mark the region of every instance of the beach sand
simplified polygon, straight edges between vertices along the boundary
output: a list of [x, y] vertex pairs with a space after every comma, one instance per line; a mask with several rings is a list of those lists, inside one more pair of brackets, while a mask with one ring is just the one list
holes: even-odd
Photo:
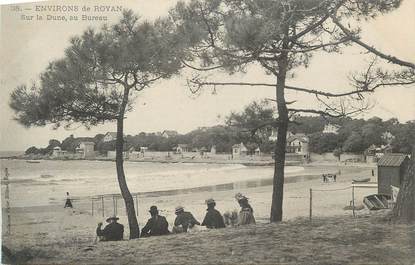
[[[50, 258], [52, 263], [58, 261], [52, 256], [56, 256], [62, 259], [60, 263], [82, 263], [87, 254], [78, 256], [85, 248], [94, 243], [96, 223], [103, 221], [102, 213], [96, 212], [92, 217], [89, 203], [81, 205], [74, 202], [75, 209], [65, 209], [61, 206], [20, 207], [11, 209], [11, 235], [3, 235], [3, 243], [14, 252], [29, 249], [32, 256], [37, 256], [33, 261], [47, 262]], [[336, 216], [352, 217], [352, 211], [342, 209], [351, 203], [351, 191], [350, 186], [352, 178], [359, 176], [370, 176], [372, 168], [366, 165], [356, 166], [337, 166], [341, 171], [336, 183], [322, 183], [319, 172], [327, 172], [328, 165], [311, 165], [306, 167], [305, 171], [314, 173], [298, 179], [294, 182], [286, 181], [284, 193], [284, 220], [292, 220], [299, 217], [309, 218], [309, 205], [310, 188], [320, 191], [313, 192], [313, 218]], [[236, 190], [221, 190], [165, 196], [139, 198], [139, 221], [141, 229], [149, 217], [148, 210], [151, 205], [157, 205], [160, 210], [160, 214], [166, 217], [171, 225], [175, 219], [174, 207], [178, 205], [184, 206], [186, 210], [191, 211], [201, 223], [205, 213], [204, 200], [211, 197], [217, 201], [217, 209], [222, 212], [239, 208], [233, 197], [236, 192], [241, 192], [250, 198], [250, 202], [255, 211], [254, 214], [259, 224], [268, 224], [272, 190], [272, 186], [260, 186], [258, 187], [247, 187]], [[99, 243], [114, 247], [111, 258], [101, 257], [94, 251], [95, 262], [99, 264], [110, 263], [112, 259], [126, 255], [133, 255], [134, 249], [130, 249], [131, 244], [137, 244], [141, 241], [125, 241], [118, 243]], [[377, 193], [377, 189], [365, 190], [355, 190], [356, 205], [362, 204], [363, 195]], [[120, 223], [124, 224], [125, 230], [124, 239], [128, 238], [128, 226], [125, 214], [119, 209]], [[148, 242], [147, 249], [157, 248], [157, 239], [141, 239]], [[164, 243], [174, 237], [169, 236], [160, 238]], [[188, 235], [177, 235], [181, 240], [185, 241]], [[177, 249], [186, 248], [190, 246], [177, 245]], [[108, 206], [109, 210], [103, 215], [107, 216], [111, 214], [111, 210]], [[200, 233], [218, 233], [211, 231], [201, 231]], [[357, 216], [368, 211], [357, 211]], [[151, 252], [145, 254], [148, 258], [152, 257]], [[221, 240], [210, 243], [219, 244]], [[3, 221], [3, 231], [6, 227]]]

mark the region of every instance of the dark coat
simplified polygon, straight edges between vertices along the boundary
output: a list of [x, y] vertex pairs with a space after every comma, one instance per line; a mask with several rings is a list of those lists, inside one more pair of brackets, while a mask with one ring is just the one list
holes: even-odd
[[114, 241], [123, 240], [124, 225], [117, 223], [109, 223], [102, 231], [100, 227], [97, 227], [96, 233], [98, 234], [96, 235], [103, 237], [102, 241]]
[[175, 220], [174, 225], [176, 226], [180, 226], [180, 224], [183, 228], [183, 231], [186, 232], [189, 227], [191, 228], [195, 225], [200, 225], [200, 224], [193, 216], [190, 212], [183, 212], [179, 214], [178, 214]]
[[207, 211], [206, 215], [202, 223], [202, 226], [206, 226], [208, 228], [224, 228], [225, 226], [223, 218], [219, 211], [213, 208], [208, 208]]
[[152, 236], [165, 235], [170, 233], [168, 229], [168, 223], [165, 217], [158, 215], [157, 215], [147, 220], [146, 224], [143, 228], [141, 232], [141, 237]]

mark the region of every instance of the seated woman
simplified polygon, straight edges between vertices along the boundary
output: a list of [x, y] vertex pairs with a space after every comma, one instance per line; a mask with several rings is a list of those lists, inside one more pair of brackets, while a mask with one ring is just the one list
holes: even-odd
[[208, 228], [224, 228], [225, 224], [222, 216], [220, 212], [215, 209], [216, 203], [211, 197], [210, 199], [209, 199], [205, 201], [207, 205], [207, 212], [204, 219], [202, 223], [202, 226], [206, 226]]
[[241, 194], [242, 193], [237, 193], [235, 196], [235, 198], [238, 202], [241, 208], [238, 218], [238, 225], [256, 224], [254, 223], [256, 223], [255, 219], [253, 215], [253, 209], [249, 203], [248, 202], [248, 198]]

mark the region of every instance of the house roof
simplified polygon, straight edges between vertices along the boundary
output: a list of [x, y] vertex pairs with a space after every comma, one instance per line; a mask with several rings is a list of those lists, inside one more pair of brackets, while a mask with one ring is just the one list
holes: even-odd
[[248, 150], [243, 143], [239, 143], [241, 144], [236, 144], [231, 147], [236, 148], [240, 148], [240, 151], [248, 151]]
[[327, 127], [331, 126], [337, 128], [338, 130], [341, 126], [336, 124], [330, 123], [328, 123], [324, 126]]
[[400, 166], [408, 156], [404, 154], [386, 154], [380, 158], [378, 162], [378, 166], [399, 167]]
[[104, 136], [104, 137], [108, 135], [112, 138], [115, 139], [117, 138], [117, 133], [115, 132], [107, 132]]
[[304, 143], [308, 143], [309, 142], [309, 138], [304, 134], [295, 134], [297, 135], [292, 135], [287, 138], [287, 141], [288, 143], [293, 142], [293, 141], [298, 139], [300, 141]]
[[188, 144], [178, 144], [178, 146], [176, 147], [187, 148], [188, 146]]
[[178, 132], [173, 130], [165, 130], [161, 133], [163, 134], [172, 135], [178, 135]]
[[84, 142], [80, 142], [80, 146], [81, 144], [88, 145], [95, 145], [95, 143], [90, 141], [82, 141]]

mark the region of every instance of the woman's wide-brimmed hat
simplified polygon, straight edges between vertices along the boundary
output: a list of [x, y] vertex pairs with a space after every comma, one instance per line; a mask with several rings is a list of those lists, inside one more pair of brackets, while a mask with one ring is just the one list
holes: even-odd
[[205, 200], [205, 202], [208, 206], [210, 204], [214, 204], [215, 202], [216, 201], [212, 198], [208, 198], [210, 199]]
[[241, 193], [236, 193], [235, 195], [235, 199], [238, 201], [244, 200], [248, 200], [248, 198]]
[[112, 216], [106, 219], [106, 222], [110, 222], [112, 220], [119, 220], [119, 218], [114, 215], [115, 216]]
[[184, 209], [182, 206], [177, 206], [175, 209], [175, 213], [178, 213], [185, 210]]

